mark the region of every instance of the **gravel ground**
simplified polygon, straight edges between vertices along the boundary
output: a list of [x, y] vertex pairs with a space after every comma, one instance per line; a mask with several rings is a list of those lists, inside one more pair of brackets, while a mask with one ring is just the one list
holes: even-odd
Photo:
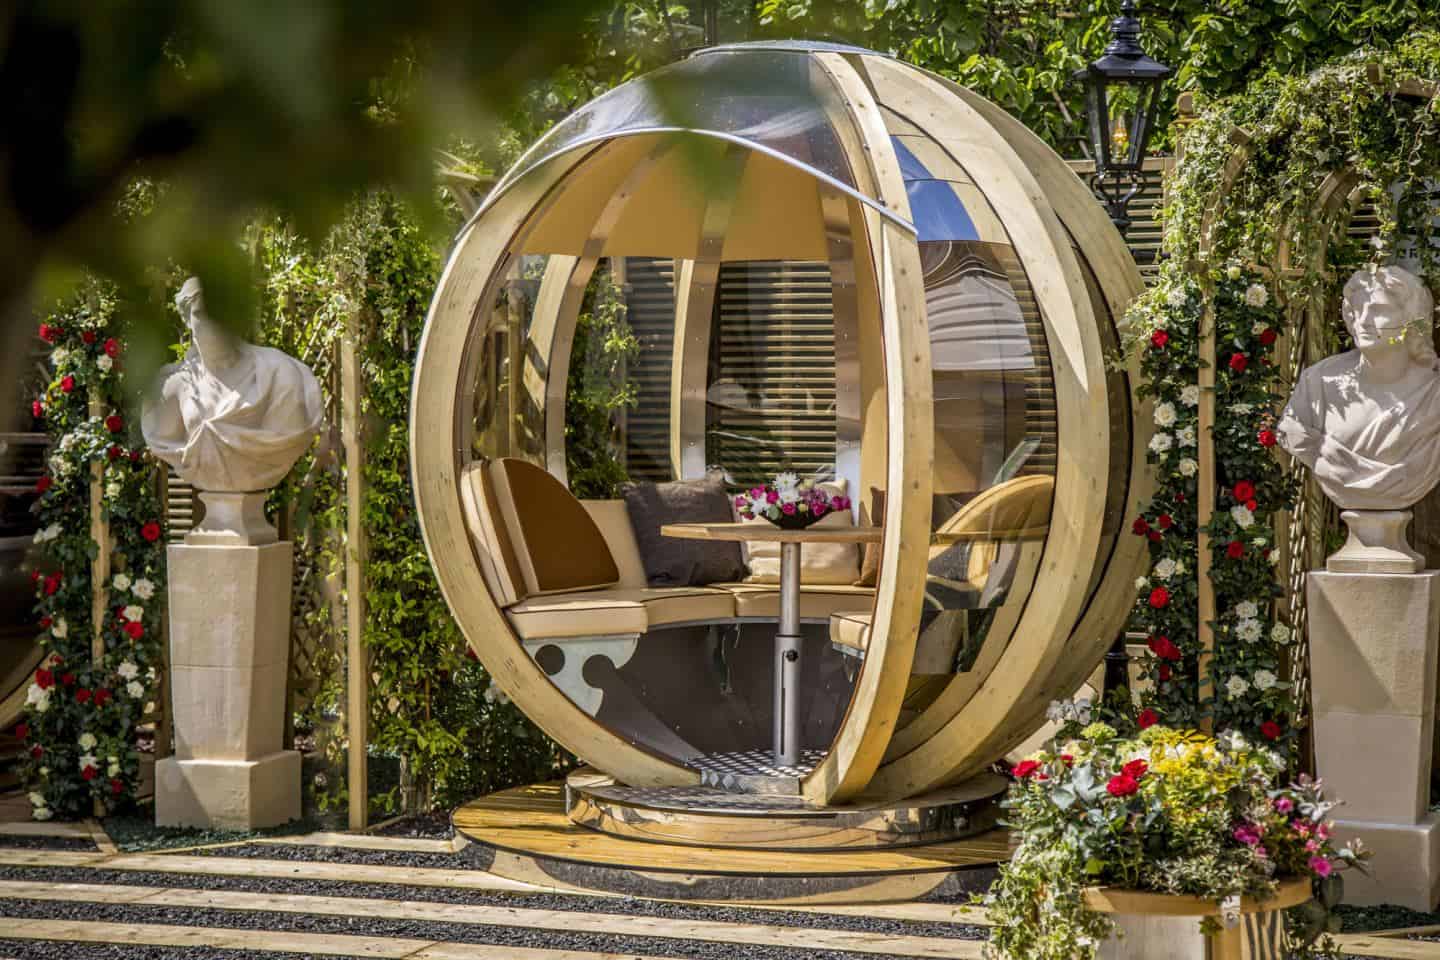
[[415, 939], [503, 946], [612, 953], [633, 953], [702, 960], [733, 960], [739, 949], [748, 960], [883, 960], [887, 955], [769, 945], [737, 945], [732, 943], [645, 936], [628, 936], [547, 930], [514, 926], [460, 924], [361, 917], [334, 917], [268, 912], [181, 908], [162, 905], [120, 905], [10, 899], [0, 908], [11, 917], [119, 923], [156, 923], [169, 925]]
[[186, 855], [252, 859], [339, 863], [359, 865], [448, 869], [475, 869], [473, 865], [451, 853], [438, 853], [359, 849], [291, 844], [248, 844], [243, 846], [225, 847], [188, 851]]
[[0, 835], [0, 847], [39, 850], [50, 850], [98, 852], [98, 848], [93, 841], [87, 838]]
[[334, 960], [333, 955], [321, 955], [198, 948], [179, 948], [86, 943], [73, 943], [15, 940], [0, 940], [0, 955], [17, 960]]
[[439, 839], [450, 839], [455, 835], [450, 812], [442, 810], [429, 813], [410, 816], [386, 826], [382, 829], [374, 831], [375, 835], [386, 836]]
[[0, 867], [0, 885], [6, 880], [172, 887], [287, 895], [315, 895], [362, 899], [408, 900], [542, 909], [693, 920], [704, 920], [974, 940], [989, 937], [985, 927], [954, 924], [908, 922], [886, 918], [691, 904], [624, 898], [600, 898], [558, 894], [508, 894], [403, 885], [315, 881], [280, 878], [252, 878], [68, 868]]

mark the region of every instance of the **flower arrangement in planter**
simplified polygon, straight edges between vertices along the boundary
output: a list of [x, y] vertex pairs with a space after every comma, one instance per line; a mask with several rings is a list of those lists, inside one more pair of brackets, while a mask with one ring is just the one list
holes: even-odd
[[783, 529], [804, 529], [830, 513], [850, 508], [850, 499], [844, 495], [827, 491], [824, 486], [809, 480], [801, 480], [794, 472], [777, 474], [772, 484], [753, 488], [736, 496], [735, 505], [739, 516], [748, 519], [763, 518]]
[[[1102, 722], [1084, 727], [1070, 721], [1050, 747], [1013, 767], [1014, 782], [1004, 803], [1019, 846], [985, 900], [994, 925], [992, 955], [1013, 960], [1086, 960], [1107, 955], [1125, 908], [1114, 904], [1144, 902], [1148, 913], [1184, 918], [1186, 932], [1202, 938], [1223, 932], [1219, 918], [1295, 905], [1272, 929], [1290, 957], [1318, 956], [1317, 941], [1335, 926], [1329, 912], [1344, 891], [1339, 871], [1362, 866], [1368, 852], [1332, 841], [1327, 814], [1335, 804], [1323, 798], [1319, 782], [1303, 776], [1289, 785], [1280, 784], [1285, 762], [1274, 750], [1250, 744], [1238, 733], [1215, 737], [1153, 725], [1128, 740]], [[1137, 891], [1165, 896], [1128, 897]]]

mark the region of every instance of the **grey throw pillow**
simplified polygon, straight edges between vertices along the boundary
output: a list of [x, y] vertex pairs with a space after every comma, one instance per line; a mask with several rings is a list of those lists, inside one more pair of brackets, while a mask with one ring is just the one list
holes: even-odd
[[660, 529], [663, 524], [683, 522], [731, 522], [734, 518], [730, 499], [721, 474], [716, 473], [699, 480], [662, 483], [642, 482], [628, 484], [621, 488], [649, 584], [653, 586], [688, 586], [742, 580], [745, 574], [740, 543], [692, 540], [661, 536]]

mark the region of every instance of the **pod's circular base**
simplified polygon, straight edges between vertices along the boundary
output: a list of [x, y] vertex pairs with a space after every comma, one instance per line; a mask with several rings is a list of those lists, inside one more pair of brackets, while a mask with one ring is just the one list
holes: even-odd
[[995, 865], [1009, 857], [1008, 834], [998, 829], [960, 840], [891, 849], [792, 850], [779, 843], [769, 849], [684, 845], [619, 837], [576, 826], [565, 814], [564, 784], [554, 783], [501, 791], [458, 808], [452, 817], [456, 830], [472, 842], [462, 852], [477, 867], [502, 877], [548, 888], [664, 899], [773, 904], [857, 904], [914, 900], [928, 895], [954, 894], [983, 889], [993, 878]]

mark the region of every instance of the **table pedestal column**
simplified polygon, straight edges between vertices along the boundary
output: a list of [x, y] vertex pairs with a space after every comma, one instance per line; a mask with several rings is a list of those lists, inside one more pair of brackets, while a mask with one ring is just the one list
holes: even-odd
[[801, 755], [801, 725], [799, 703], [801, 656], [800, 618], [799, 613], [801, 544], [797, 542], [781, 542], [780, 573], [780, 612], [779, 627], [776, 637], [776, 658], [773, 749], [777, 766], [793, 766], [799, 763]]

